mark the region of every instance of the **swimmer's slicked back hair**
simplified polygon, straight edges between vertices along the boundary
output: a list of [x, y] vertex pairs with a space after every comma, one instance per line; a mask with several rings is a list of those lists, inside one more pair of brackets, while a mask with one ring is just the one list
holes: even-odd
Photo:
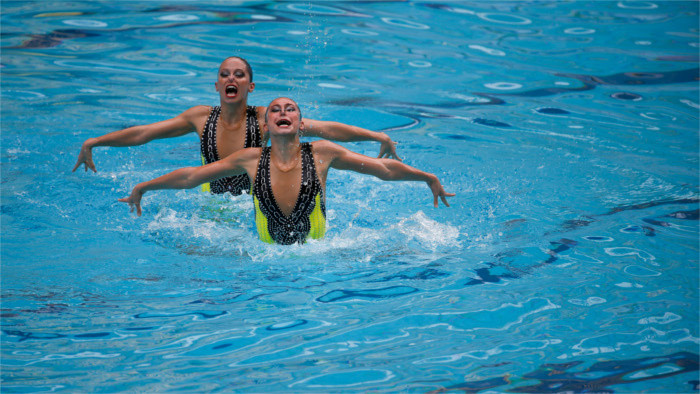
[[250, 78], [250, 82], [253, 82], [253, 72], [252, 68], [246, 59], [243, 58], [238, 56], [230, 56], [222, 61], [221, 64], [225, 62], [230, 59], [236, 59], [240, 60], [245, 64], [247, 73], [248, 73]]
[[287, 97], [277, 97], [270, 102], [266, 108], [265, 114], [264, 118], [266, 123], [268, 122], [268, 114], [270, 106], [270, 104], [276, 100], [282, 98], [286, 98], [294, 103], [297, 109], [299, 115], [299, 119], [300, 121], [303, 119], [301, 110], [297, 102], [292, 99]]

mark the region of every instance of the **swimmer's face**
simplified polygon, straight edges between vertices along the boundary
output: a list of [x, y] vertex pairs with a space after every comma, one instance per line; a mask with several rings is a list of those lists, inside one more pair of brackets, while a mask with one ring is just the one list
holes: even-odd
[[248, 93], [254, 90], [255, 85], [251, 80], [250, 72], [245, 62], [237, 58], [228, 58], [219, 66], [217, 82], [215, 83], [216, 91], [219, 92], [222, 102], [233, 102], [237, 100], [245, 100]]
[[292, 134], [296, 134], [299, 130], [303, 129], [303, 124], [301, 120], [301, 114], [297, 104], [289, 98], [282, 97], [276, 99], [271, 102], [267, 109], [265, 118], [266, 122], [265, 126], [272, 135]]

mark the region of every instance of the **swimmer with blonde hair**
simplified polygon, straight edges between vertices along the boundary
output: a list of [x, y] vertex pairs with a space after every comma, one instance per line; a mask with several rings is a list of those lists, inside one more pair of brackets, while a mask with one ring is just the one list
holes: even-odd
[[327, 175], [330, 168], [353, 171], [374, 176], [386, 181], [425, 181], [432, 192], [434, 207], [438, 207], [439, 199], [448, 207], [447, 198], [455, 195], [446, 192], [437, 177], [395, 160], [369, 157], [351, 151], [329, 141], [321, 140], [310, 143], [300, 143], [299, 134], [305, 127], [298, 105], [289, 98], [281, 97], [272, 101], [266, 110], [264, 128], [270, 134], [270, 147], [242, 149], [219, 161], [199, 167], [182, 168], [155, 179], [141, 183], [134, 187], [129, 197], [120, 199], [141, 215], [141, 200], [145, 192], [164, 189], [186, 189], [227, 176], [246, 175], [253, 181], [252, 194], [254, 202], [256, 226], [259, 238], [264, 242], [283, 244], [303, 243], [308, 239], [319, 239], [325, 235], [325, 190]]
[[[264, 116], [266, 107], [247, 105], [248, 94], [254, 91], [253, 70], [245, 59], [236, 56], [225, 59], [220, 65], [215, 87], [220, 97], [220, 105], [213, 107], [201, 105], [190, 108], [174, 118], [151, 124], [135, 126], [109, 133], [99, 137], [87, 139], [83, 144], [73, 172], [83, 165], [96, 173], [96, 168], [92, 158], [92, 148], [102, 146], [120, 147], [141, 145], [156, 139], [178, 137], [195, 131], [200, 139], [202, 164], [215, 162], [244, 148], [264, 146], [267, 139]], [[381, 143], [379, 157], [388, 157], [400, 160], [395, 149], [395, 144], [386, 133], [373, 131], [336, 122], [306, 119], [305, 135], [344, 142], [371, 140]], [[244, 174], [214, 180], [203, 189], [216, 193], [228, 192], [237, 195], [250, 189], [250, 179]]]

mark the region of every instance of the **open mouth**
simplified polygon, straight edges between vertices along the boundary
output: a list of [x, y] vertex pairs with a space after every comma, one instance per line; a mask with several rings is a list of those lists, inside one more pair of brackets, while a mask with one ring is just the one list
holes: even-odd
[[279, 127], [287, 126], [291, 126], [291, 122], [289, 120], [283, 119], [281, 120], [280, 120], [275, 124]]
[[232, 85], [227, 85], [229, 86], [226, 86], [225, 92], [228, 97], [233, 97], [237, 95], [238, 89], [236, 86]]

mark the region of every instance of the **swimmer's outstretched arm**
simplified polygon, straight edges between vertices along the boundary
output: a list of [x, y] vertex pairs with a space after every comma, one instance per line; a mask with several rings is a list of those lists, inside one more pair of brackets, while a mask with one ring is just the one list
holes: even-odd
[[395, 160], [369, 157], [349, 150], [336, 144], [326, 141], [320, 141], [314, 144], [314, 152], [319, 154], [319, 158], [328, 160], [328, 167], [341, 170], [349, 170], [374, 176], [386, 181], [423, 181], [427, 183], [434, 197], [434, 206], [438, 207], [440, 198], [445, 205], [449, 207], [446, 197], [452, 197], [456, 194], [446, 192], [437, 177], [433, 174], [425, 172]]
[[168, 189], [188, 189], [193, 188], [204, 183], [213, 181], [228, 176], [238, 175], [244, 173], [252, 174], [257, 166], [257, 162], [260, 156], [261, 148], [248, 148], [239, 151], [221, 160], [205, 165], [197, 167], [189, 167], [181, 168], [165, 175], [145, 182], [140, 183], [134, 187], [129, 197], [118, 199], [118, 201], [128, 203], [132, 213], [136, 207], [137, 216], [141, 216], [142, 211], [140, 202], [145, 192], [150, 191]]
[[86, 172], [89, 169], [96, 173], [95, 165], [92, 158], [92, 148], [100, 146], [121, 147], [142, 145], [155, 139], [170, 138], [180, 136], [196, 130], [195, 123], [198, 114], [201, 119], [201, 111], [208, 111], [208, 107], [204, 106], [198, 106], [189, 109], [174, 118], [151, 124], [135, 126], [109, 133], [99, 137], [87, 139], [82, 145], [77, 162], [72, 171], [74, 172], [84, 163]]
[[386, 157], [395, 159], [401, 161], [396, 151], [396, 144], [385, 132], [375, 132], [362, 128], [337, 122], [327, 121], [322, 121], [307, 119], [303, 119], [304, 127], [303, 135], [319, 137], [324, 139], [342, 142], [369, 141], [375, 141], [380, 142], [380, 152], [378, 156], [380, 158]]

